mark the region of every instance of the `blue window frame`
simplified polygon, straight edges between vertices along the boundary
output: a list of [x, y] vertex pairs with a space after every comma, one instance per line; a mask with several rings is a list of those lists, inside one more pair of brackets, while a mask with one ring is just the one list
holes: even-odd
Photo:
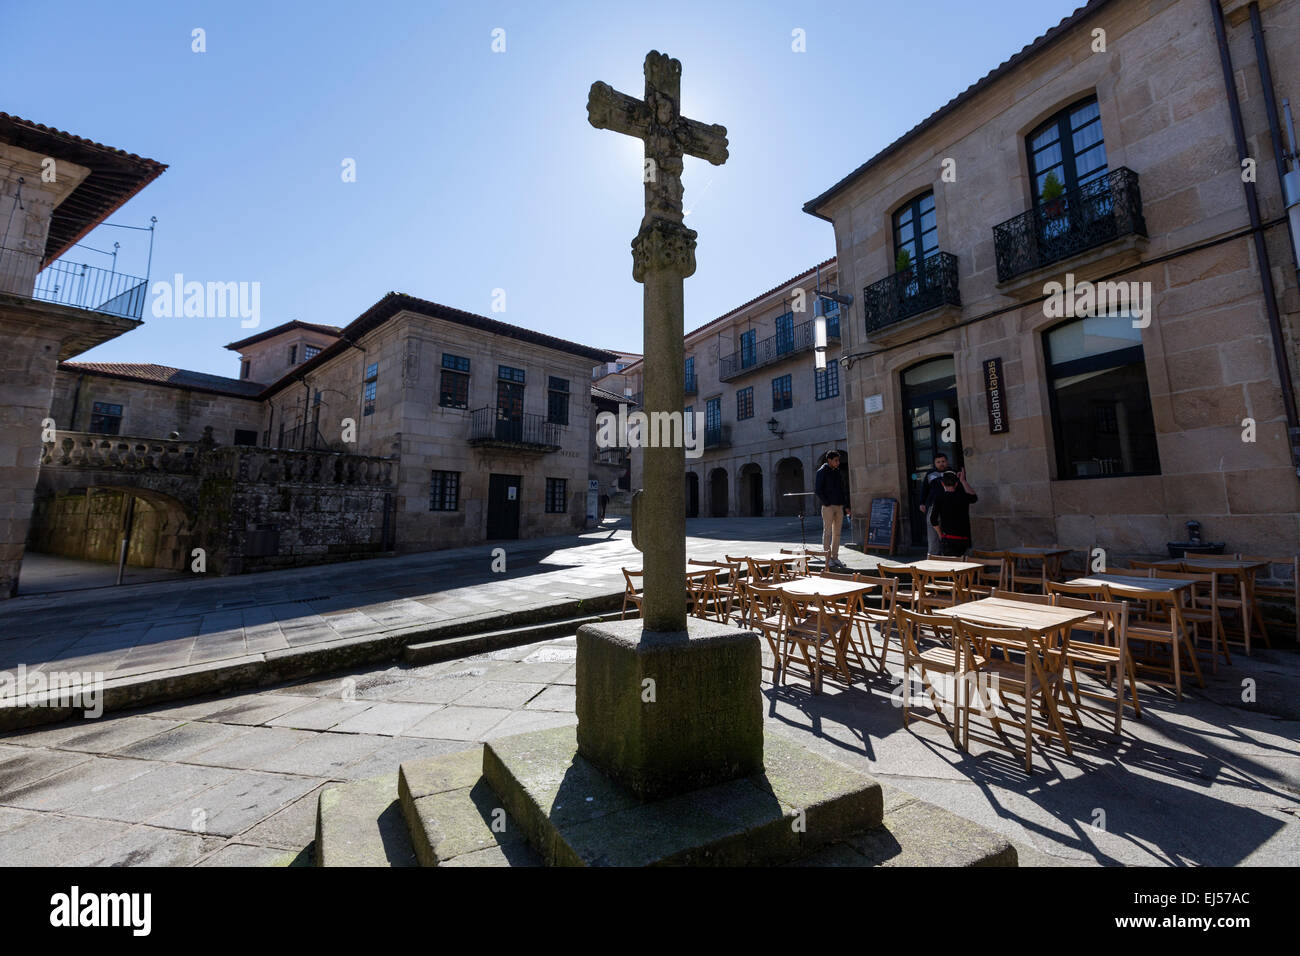
[[366, 367], [365, 375], [363, 416], [368, 416], [374, 414], [377, 391], [378, 363], [373, 363]]
[[784, 354], [793, 350], [794, 346], [793, 313], [788, 312], [776, 318], [776, 349], [778, 354]]
[[737, 391], [736, 395], [737, 399], [737, 420], [745, 420], [753, 417], [754, 413], [753, 386], [748, 386]]
[[748, 368], [754, 365], [756, 361], [756, 330], [750, 329], [742, 334], [740, 338], [741, 368]]
[[792, 408], [792, 379], [790, 373], [772, 380], [773, 398], [773, 412]]
[[839, 396], [838, 362], [832, 361], [827, 362], [827, 367], [823, 370], [814, 369], [815, 379], [815, 396], [818, 401]]

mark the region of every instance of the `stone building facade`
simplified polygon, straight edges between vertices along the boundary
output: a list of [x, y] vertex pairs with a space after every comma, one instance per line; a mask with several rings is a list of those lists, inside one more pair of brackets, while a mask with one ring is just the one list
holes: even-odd
[[[837, 290], [838, 272], [835, 259], [828, 259], [685, 335], [686, 412], [704, 414], [703, 453], [686, 461], [686, 496], [688, 517], [764, 516], [820, 513], [811, 496], [814, 473], [831, 449], [847, 456], [844, 407], [839, 378], [840, 304], [817, 293]], [[827, 369], [817, 370], [814, 363], [815, 323], [820, 315], [827, 326]], [[640, 454], [633, 449], [632, 486], [640, 485]], [[624, 372], [639, 392], [640, 362]]]
[[270, 445], [283, 448], [345, 448], [364, 455], [400, 458], [396, 490], [397, 551], [420, 551], [498, 540], [578, 532], [587, 525], [587, 487], [593, 464], [590, 450], [592, 405], [590, 387], [593, 363], [614, 360], [610, 353], [405, 295], [390, 294], [345, 328], [335, 343], [267, 388], [263, 394]]
[[[1300, 507], [1293, 392], [1284, 381], [1297, 369], [1297, 284], [1275, 154], [1267, 104], [1300, 94], [1300, 1], [1282, 0], [1257, 4], [1275, 88], [1266, 89], [1257, 64], [1250, 5], [1230, 0], [1221, 5], [1232, 84], [1226, 86], [1213, 6], [1194, 0], [1093, 0], [804, 207], [833, 224], [842, 286], [856, 298], [842, 325], [850, 471], [856, 495], [899, 498], [902, 541], [923, 542], [917, 496], [932, 453], [940, 449], [965, 466], [979, 499], [972, 512], [975, 547], [1057, 544], [1119, 556], [1163, 554], [1193, 520], [1230, 551], [1293, 553], [1300, 538]], [[1262, 226], [1253, 230], [1242, 179], [1245, 166], [1254, 173]], [[1234, 136], [1233, 99], [1240, 103], [1247, 156], [1239, 155]], [[1269, 260], [1260, 262], [1257, 233]]]
[[0, 112], [0, 270], [0, 336], [5, 344], [0, 359], [0, 600], [15, 595], [28, 533], [58, 363], [139, 326], [145, 288], [143, 279], [60, 259], [81, 238], [167, 169], [161, 163]]
[[293, 320], [227, 345], [227, 349], [238, 353], [240, 360], [239, 376], [241, 380], [267, 384], [273, 383], [338, 340], [340, 331], [339, 327]]

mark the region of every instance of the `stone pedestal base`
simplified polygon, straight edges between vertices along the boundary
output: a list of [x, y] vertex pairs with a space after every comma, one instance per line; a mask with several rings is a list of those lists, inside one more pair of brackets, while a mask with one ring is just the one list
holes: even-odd
[[654, 800], [747, 776], [763, 770], [763, 735], [759, 637], [755, 633], [719, 623], [690, 619], [687, 632], [663, 633], [644, 631], [640, 620], [583, 625], [577, 635], [576, 716], [578, 752], [598, 770], [642, 800]]

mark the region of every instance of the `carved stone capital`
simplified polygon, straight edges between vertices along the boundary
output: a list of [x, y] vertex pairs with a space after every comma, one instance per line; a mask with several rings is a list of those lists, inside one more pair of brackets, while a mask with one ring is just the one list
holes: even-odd
[[634, 262], [633, 274], [635, 281], [642, 282], [649, 271], [671, 271], [685, 278], [691, 276], [696, 269], [695, 252], [697, 232], [683, 225], [660, 218], [654, 218], [642, 226], [638, 235], [631, 243]]

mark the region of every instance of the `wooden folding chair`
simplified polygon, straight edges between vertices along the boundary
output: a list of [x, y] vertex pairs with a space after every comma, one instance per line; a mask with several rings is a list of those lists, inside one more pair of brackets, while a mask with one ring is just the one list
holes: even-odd
[[[902, 709], [904, 728], [908, 727], [912, 719], [938, 726], [947, 731], [955, 746], [965, 749], [965, 741], [963, 711], [965, 707], [957, 688], [968, 670], [975, 671], [986, 662], [982, 656], [970, 658], [955, 631], [954, 620], [950, 617], [918, 613], [899, 607], [897, 614], [903, 662]], [[928, 697], [935, 717], [913, 712], [912, 704], [912, 673], [916, 671], [922, 688]], [[942, 702], [943, 697], [951, 700], [952, 718], [950, 722]], [[947, 679], [947, 687], [937, 687], [934, 677], [937, 673]]]
[[950, 607], [971, 600], [970, 586], [975, 578], [975, 569], [962, 570], [930, 571], [917, 568], [915, 572], [915, 594], [912, 606], [922, 613], [930, 613], [933, 609]]
[[746, 614], [744, 626], [759, 633], [767, 643], [773, 659], [771, 670], [774, 684], [781, 669], [782, 649], [786, 622], [782, 590], [747, 580], [739, 582], [744, 597]]
[[908, 565], [896, 565], [882, 561], [877, 564], [876, 571], [879, 576], [893, 578], [896, 582], [896, 598], [899, 604], [905, 604], [909, 607], [915, 609], [916, 591], [916, 570]]
[[[1183, 570], [1183, 565], [1181, 560], [1167, 560], [1145, 561], [1134, 559], [1130, 559], [1128, 563], [1130, 568], [1149, 572], [1153, 570], [1172, 571], [1179, 571]], [[1150, 576], [1150, 574], [1145, 574], [1141, 576]]]
[[994, 589], [990, 596], [999, 599], [1046, 605], [1054, 604], [1050, 594], [1033, 594], [1001, 589]]
[[[1074, 696], [1075, 708], [1113, 717], [1113, 733], [1121, 733], [1124, 702], [1124, 685], [1127, 680], [1135, 717], [1142, 718], [1136, 687], [1136, 669], [1127, 647], [1128, 605], [1122, 601], [1099, 601], [1078, 596], [1061, 589], [1072, 587], [1054, 582], [1048, 582], [1057, 606], [1093, 612], [1088, 619], [1074, 625], [1065, 652], [1065, 664], [1068, 670], [1070, 688]], [[1114, 681], [1114, 692], [1108, 695], [1080, 686], [1077, 672], [1080, 668], [1095, 675], [1098, 670], [1107, 686]], [[1108, 702], [1108, 707], [1089, 706], [1084, 699]], [[1080, 633], [1090, 636], [1082, 641], [1075, 636]]]
[[[1140, 642], [1146, 651], [1146, 655], [1131, 654], [1140, 680], [1174, 688], [1178, 700], [1182, 700], [1182, 651], [1186, 650], [1199, 685], [1205, 686], [1195, 651], [1183, 619], [1183, 600], [1178, 591], [1171, 589], [1165, 591], [1137, 590], [1127, 587], [1120, 581], [1106, 580], [1107, 601], [1122, 600], [1146, 607], [1145, 615], [1135, 621], [1131, 605], [1127, 633], [1129, 644]], [[1155, 649], [1168, 651], [1170, 664], [1163, 664], [1163, 655], [1158, 657], [1150, 652]], [[1150, 677], [1151, 673], [1170, 675], [1168, 681]], [[1105, 576], [1095, 575], [1103, 580]]]
[[1006, 588], [1006, 568], [1004, 560], [1000, 557], [988, 557], [969, 554], [962, 560], [981, 565], [980, 569], [975, 571], [973, 580], [969, 587], [970, 598], [975, 599], [992, 596], [993, 591]]
[[1208, 625], [1212, 673], [1217, 673], [1217, 658], [1221, 648], [1227, 664], [1231, 663], [1220, 614], [1220, 600], [1218, 576], [1202, 569], [1177, 571], [1152, 568], [1151, 573], [1152, 578], [1166, 578], [1188, 580], [1195, 582], [1182, 613], [1184, 623], [1192, 627], [1192, 646], [1197, 647], [1202, 639], [1201, 626]]
[[831, 666], [847, 684], [851, 679], [850, 675], [840, 669], [836, 652], [837, 637], [853, 625], [851, 619], [835, 601], [818, 596], [793, 595], [782, 592], [785, 621], [781, 675], [781, 683], [785, 685], [796, 649], [804, 662], [813, 695], [821, 693], [828, 649], [831, 655]]
[[687, 573], [685, 577], [689, 613], [702, 619], [714, 620], [725, 623], [727, 616], [727, 601], [717, 588], [717, 568], [710, 567]]
[[620, 619], [625, 619], [630, 604], [635, 608], [636, 616], [640, 616], [642, 608], [642, 595], [638, 590], [636, 582], [643, 580], [644, 572], [639, 570], [633, 571], [626, 568], [621, 568], [625, 581], [625, 591]]
[[[743, 575], [740, 562], [723, 562], [689, 559], [688, 566], [709, 567], [715, 569], [714, 586], [718, 600], [723, 604], [721, 620], [728, 621], [734, 613], [740, 618], [741, 594], [737, 586]], [[725, 582], [719, 579], [723, 572], [727, 572]]]
[[[859, 583], [875, 585], [881, 589], [878, 597], [874, 591], [864, 594], [859, 602], [855, 621], [862, 643], [860, 652], [877, 660], [879, 673], [886, 673], [886, 659], [892, 634], [896, 626], [898, 578], [875, 577], [859, 573], [854, 576]], [[874, 627], [879, 634], [880, 648], [878, 653], [872, 631]], [[872, 605], [871, 601], [879, 601], [879, 606]]]
[[[977, 677], [986, 677], [993, 683], [986, 689], [998, 696], [1010, 717], [999, 716], [985, 704], [985, 689], [979, 680], [968, 680], [967, 684], [980, 700], [980, 712], [987, 713], [994, 730], [1002, 737], [1004, 723], [1023, 732], [1025, 769], [1032, 774], [1032, 749], [1034, 736], [1060, 740], [1067, 756], [1072, 755], [1072, 748], [1056, 706], [1057, 688], [1062, 673], [1048, 667], [1045, 642], [1028, 629], [987, 626], [958, 620], [956, 627], [958, 637], [965, 640], [984, 661], [972, 664], [971, 671]], [[1019, 697], [1022, 709], [1019, 720], [1007, 695]], [[1035, 724], [1035, 709], [1046, 721], [1044, 725]], [[966, 720], [974, 708], [967, 700]], [[1068, 634], [1063, 640], [1063, 649], [1068, 648]], [[1014, 753], [1019, 749], [1005, 744]]]
[[812, 575], [811, 564], [812, 559], [820, 559], [825, 566], [826, 552], [812, 548], [800, 550], [781, 548], [780, 553], [803, 558], [801, 563], [802, 571], [799, 564], [792, 567], [789, 575], [791, 579]]

